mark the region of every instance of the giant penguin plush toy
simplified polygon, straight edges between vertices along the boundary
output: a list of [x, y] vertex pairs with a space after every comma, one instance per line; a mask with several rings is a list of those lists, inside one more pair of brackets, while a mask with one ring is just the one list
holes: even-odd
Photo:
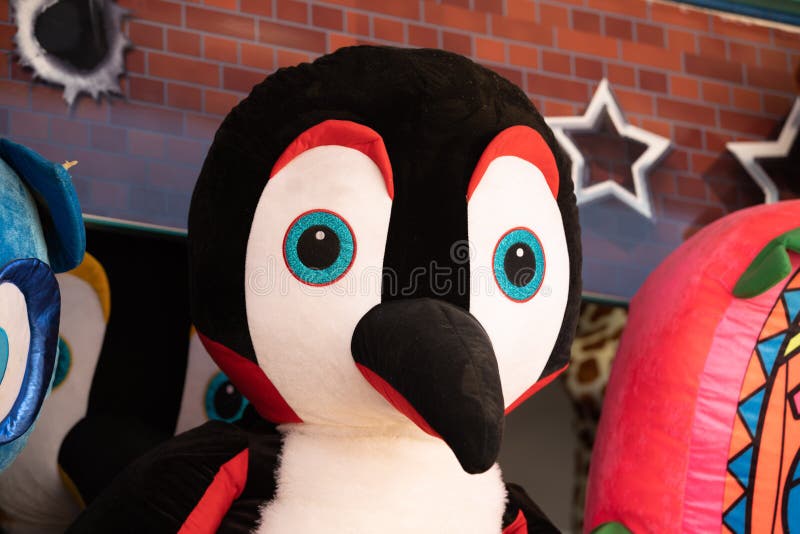
[[346, 532], [523, 533], [556, 531], [521, 488], [505, 484], [496, 463], [505, 415], [565, 368], [580, 299], [580, 251], [576, 205], [564, 158], [544, 121], [520, 88], [463, 57], [442, 51], [359, 47], [342, 49], [312, 63], [279, 70], [257, 86], [226, 118], [216, 135], [195, 189], [189, 219], [192, 319], [210, 355], [262, 418], [248, 426], [212, 422], [178, 436], [133, 462], [78, 519], [71, 532], [238, 532], [279, 533]]

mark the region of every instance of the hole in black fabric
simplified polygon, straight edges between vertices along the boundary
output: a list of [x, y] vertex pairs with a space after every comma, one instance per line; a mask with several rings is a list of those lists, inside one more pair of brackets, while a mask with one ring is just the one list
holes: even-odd
[[37, 41], [47, 53], [66, 63], [79, 71], [86, 72], [93, 70], [101, 63], [108, 53], [108, 21], [105, 0], [61, 0], [48, 8], [37, 17], [34, 24], [34, 34]]

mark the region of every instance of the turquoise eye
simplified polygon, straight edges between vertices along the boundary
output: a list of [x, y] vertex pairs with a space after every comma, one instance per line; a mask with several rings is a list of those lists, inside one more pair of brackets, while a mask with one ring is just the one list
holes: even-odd
[[229, 380], [227, 376], [223, 373], [217, 373], [211, 380], [206, 390], [204, 406], [209, 419], [230, 422], [234, 422], [240, 419], [249, 403]]
[[71, 368], [72, 361], [71, 350], [67, 342], [61, 337], [59, 337], [58, 346], [58, 353], [55, 370], [55, 375], [53, 379], [53, 389], [57, 388], [66, 378]]
[[5, 330], [0, 326], [0, 380], [1, 382], [3, 377], [4, 377], [8, 362], [9, 354], [9, 347], [8, 338]]
[[493, 265], [494, 275], [498, 285], [505, 295], [516, 302], [524, 302], [532, 298], [541, 287], [545, 270], [545, 258], [543, 248], [537, 236], [530, 230], [526, 228], [515, 228], [503, 235], [498, 242], [494, 252]]
[[316, 210], [302, 214], [289, 226], [284, 241], [284, 257], [288, 268], [297, 279], [306, 284], [313, 285], [325, 285], [333, 283], [344, 275], [353, 263], [356, 251], [356, 242], [351, 228], [341, 216], [327, 210]]

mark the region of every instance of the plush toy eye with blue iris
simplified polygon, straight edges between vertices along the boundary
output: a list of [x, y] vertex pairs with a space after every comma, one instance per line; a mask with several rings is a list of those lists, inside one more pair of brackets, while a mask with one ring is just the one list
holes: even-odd
[[54, 389], [61, 385], [68, 375], [72, 365], [72, 353], [69, 345], [63, 337], [59, 337], [58, 344], [58, 353], [53, 381], [53, 389]]
[[227, 422], [234, 422], [240, 419], [249, 403], [230, 381], [224, 373], [217, 373], [211, 380], [206, 390], [205, 399], [205, 405], [206, 413], [209, 419]]
[[543, 247], [534, 232], [526, 228], [514, 228], [501, 237], [495, 249], [493, 261], [493, 267], [494, 275], [498, 285], [505, 295], [516, 302], [524, 302], [531, 299], [541, 287], [545, 270], [545, 259]]
[[340, 279], [348, 270], [352, 264], [356, 253], [356, 242], [351, 228], [341, 216], [326, 210], [317, 210], [303, 213], [289, 226], [284, 241], [284, 258], [289, 269], [296, 278], [308, 285], [328, 285]]

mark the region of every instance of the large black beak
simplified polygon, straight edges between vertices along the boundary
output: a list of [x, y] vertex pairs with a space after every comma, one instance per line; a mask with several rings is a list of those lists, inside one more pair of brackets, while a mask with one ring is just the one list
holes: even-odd
[[430, 434], [441, 437], [452, 450], [465, 471], [472, 474], [487, 471], [497, 459], [503, 430], [504, 403], [497, 363], [489, 337], [478, 321], [466, 311], [446, 302], [428, 298], [393, 301], [377, 305], [364, 315], [356, 327], [352, 339], [351, 350], [358, 367], [371, 384], [397, 408]]

